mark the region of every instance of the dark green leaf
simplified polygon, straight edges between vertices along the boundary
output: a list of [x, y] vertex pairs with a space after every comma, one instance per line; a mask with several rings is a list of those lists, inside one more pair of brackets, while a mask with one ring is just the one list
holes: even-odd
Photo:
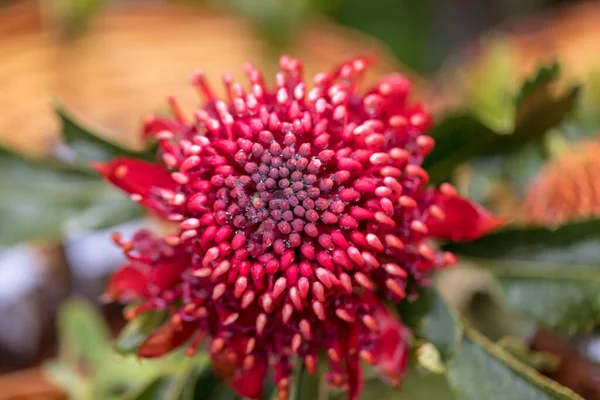
[[[297, 372], [292, 385], [292, 395], [290, 400], [322, 400], [326, 399], [327, 388], [326, 390], [323, 380], [320, 374], [309, 374], [303, 365], [299, 365], [297, 368]], [[274, 392], [273, 400], [276, 398], [276, 392]]]
[[104, 138], [108, 134], [104, 133], [97, 134], [79, 121], [70, 113], [65, 108], [62, 104], [56, 102], [55, 111], [61, 122], [61, 126], [62, 138], [71, 151], [74, 158], [73, 162], [78, 166], [85, 169], [90, 161], [106, 162], [116, 157], [121, 156], [139, 158], [148, 158], [147, 154], [129, 150]]
[[435, 149], [424, 159], [423, 166], [428, 172], [432, 181], [438, 183], [449, 179], [456, 167], [474, 157], [488, 155], [496, 153], [495, 145], [499, 136], [473, 115], [466, 113], [457, 113], [448, 116], [436, 125], [429, 133], [435, 140]]
[[600, 268], [568, 265], [539, 263], [514, 262], [508, 262], [483, 264], [488, 266], [499, 282], [499, 292], [507, 306], [531, 317], [546, 327], [556, 331], [564, 332], [569, 334], [591, 332], [600, 320]]
[[447, 244], [444, 248], [455, 253], [480, 258], [547, 261], [559, 263], [588, 264], [600, 264], [600, 253], [598, 249], [598, 241], [600, 241], [600, 220], [593, 219], [570, 223], [553, 230], [549, 228], [532, 226], [524, 227], [509, 227], [490, 234], [475, 241], [467, 243], [457, 243]]
[[421, 71], [433, 72], [438, 66], [444, 56], [440, 50], [443, 46], [436, 47], [437, 42], [432, 38], [435, 36], [436, 26], [427, 3], [419, 1], [407, 0], [372, 0], [368, 1], [358, 0], [337, 0], [331, 1], [311, 0], [312, 4], [317, 4], [323, 7], [325, 3], [330, 5], [329, 15], [342, 24], [366, 33], [381, 40], [393, 53], [409, 67]]
[[541, 67], [534, 77], [524, 83], [517, 100], [513, 135], [522, 137], [524, 139], [534, 139], [545, 133], [551, 128], [558, 126], [572, 110], [576, 104], [581, 88], [577, 86], [572, 86], [563, 90], [556, 87], [560, 74], [559, 64], [555, 64]]
[[161, 377], [151, 382], [146, 388], [145, 388], [139, 393], [131, 397], [130, 396], [130, 400], [163, 400], [168, 392], [170, 387], [172, 383], [172, 378], [166, 377]]
[[416, 336], [435, 345], [440, 354], [442, 361], [445, 363], [449, 362], [455, 355], [460, 340], [461, 332], [461, 328], [454, 313], [435, 288], [425, 288], [420, 291], [418, 299], [415, 303], [410, 303], [406, 300], [398, 306], [398, 310], [405, 324], [413, 329]]
[[74, 232], [106, 228], [141, 217], [141, 208], [125, 196], [96, 177], [71, 170], [58, 170], [41, 162], [24, 160], [3, 150], [0, 154], [0, 168], [4, 173], [0, 176], [0, 217], [2, 221], [0, 228], [0, 244], [12, 244], [23, 241], [51, 238]]
[[195, 385], [195, 400], [201, 400], [209, 398], [212, 400], [234, 400], [236, 396], [223, 382], [219, 376], [210, 367], [204, 369], [197, 377]]
[[459, 355], [449, 371], [449, 378], [451, 383], [455, 388], [460, 399], [471, 400], [491, 399], [514, 400], [583, 400], [580, 396], [570, 390], [543, 376], [533, 369], [521, 363], [500, 347], [494, 344], [470, 327], [465, 327], [465, 334], [463, 338]]
[[122, 330], [115, 343], [115, 350], [122, 354], [135, 354], [140, 345], [166, 320], [167, 313], [163, 311], [149, 311], [140, 315], [128, 323]]

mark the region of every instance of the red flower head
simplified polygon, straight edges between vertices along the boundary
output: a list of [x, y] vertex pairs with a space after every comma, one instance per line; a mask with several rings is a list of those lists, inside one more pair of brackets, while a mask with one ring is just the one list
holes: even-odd
[[455, 263], [455, 256], [432, 248], [432, 236], [458, 240], [471, 240], [497, 227], [499, 222], [479, 207], [457, 196], [452, 186], [442, 185], [439, 191], [427, 186], [428, 174], [419, 166], [435, 142], [424, 134], [432, 121], [422, 106], [406, 103], [412, 84], [400, 75], [389, 76], [363, 95], [357, 89], [368, 64], [366, 59], [356, 58], [331, 73], [316, 74], [310, 89], [303, 80], [300, 61], [283, 56], [273, 91], [267, 87], [260, 72], [249, 65], [245, 68], [251, 84], [248, 90], [226, 76], [227, 102], [216, 98], [201, 72], [192, 79], [208, 102], [188, 121], [173, 99], [169, 100], [176, 119], [150, 119], [144, 131], [159, 140], [161, 165], [121, 158], [97, 167], [105, 177], [154, 212], [180, 224], [178, 233], [157, 239], [140, 232], [132, 242], [120, 243], [131, 261], [114, 275], [107, 293], [116, 299], [144, 301], [130, 316], [152, 309], [168, 309], [172, 317], [138, 350], [141, 356], [156, 357], [188, 341], [191, 354], [205, 337], [216, 368], [242, 396], [260, 398], [265, 373], [272, 367], [280, 398], [287, 398], [294, 357], [302, 358], [307, 371], [315, 373], [319, 352], [327, 354], [330, 364], [329, 381], [348, 391], [350, 399], [357, 399], [363, 382], [359, 359], [372, 364], [390, 383], [400, 383], [407, 361], [409, 331], [376, 299], [375, 290], [393, 302], [399, 302], [414, 290], [406, 283], [425, 284], [429, 271]]

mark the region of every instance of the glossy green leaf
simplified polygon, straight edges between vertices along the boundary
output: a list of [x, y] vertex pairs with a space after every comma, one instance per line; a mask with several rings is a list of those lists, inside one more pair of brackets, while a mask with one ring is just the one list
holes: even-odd
[[455, 389], [459, 399], [470, 400], [492, 399], [513, 400], [583, 400], [579, 395], [540, 374], [533, 369], [521, 363], [500, 347], [490, 341], [470, 327], [465, 327], [465, 334], [462, 341], [459, 355], [450, 369], [448, 375], [451, 383]]
[[444, 248], [457, 254], [486, 259], [532, 260], [570, 264], [600, 264], [600, 253], [598, 244], [600, 240], [600, 219], [592, 219], [567, 224], [555, 229], [545, 227], [531, 226], [523, 227], [511, 226], [485, 236], [475, 241], [466, 243], [450, 243]]
[[447, 363], [455, 356], [460, 339], [461, 333], [461, 327], [454, 312], [440, 295], [436, 288], [425, 288], [420, 290], [418, 300], [415, 302], [411, 303], [406, 300], [398, 306], [398, 310], [405, 324], [411, 328], [417, 337], [433, 344], [439, 352], [443, 362]]
[[163, 311], [149, 311], [140, 315], [128, 323], [122, 330], [115, 343], [115, 349], [118, 353], [125, 354], [135, 354], [137, 350], [143, 343], [157, 328], [163, 324], [167, 317], [167, 313]]

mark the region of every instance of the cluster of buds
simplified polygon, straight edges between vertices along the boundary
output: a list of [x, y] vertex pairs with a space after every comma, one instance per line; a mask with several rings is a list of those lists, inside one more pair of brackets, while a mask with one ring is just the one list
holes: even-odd
[[243, 397], [260, 398], [265, 376], [271, 367], [280, 399], [288, 398], [295, 359], [300, 359], [309, 373], [317, 372], [319, 355], [326, 355], [329, 364], [328, 379], [333, 385], [349, 392], [349, 399], [358, 399], [363, 383], [360, 360], [372, 365], [388, 382], [398, 385], [405, 371], [411, 333], [379, 299], [383, 297], [394, 303], [413, 300], [418, 286], [428, 284], [429, 272], [455, 263], [455, 255], [437, 250], [432, 239], [471, 240], [494, 229], [501, 223], [478, 206], [458, 196], [452, 186], [445, 184], [438, 189], [428, 186], [428, 173], [420, 166], [435, 142], [426, 132], [432, 120], [422, 106], [408, 103], [412, 85], [404, 76], [390, 75], [361, 95], [359, 88], [369, 61], [360, 57], [345, 63], [331, 73], [316, 74], [311, 88], [303, 80], [301, 62], [284, 56], [272, 90], [259, 71], [249, 65], [244, 68], [251, 84], [247, 88], [225, 75], [226, 100], [218, 100], [201, 71], [191, 79], [206, 101], [203, 107], [187, 117], [172, 97], [168, 100], [175, 118], [148, 118], [144, 133], [159, 142], [157, 163], [121, 158], [95, 166], [107, 179], [156, 214], [178, 224], [177, 233], [155, 238], [143, 231], [127, 242], [115, 237], [130, 261], [113, 276], [106, 294], [121, 301], [140, 301], [140, 305], [128, 311], [128, 319], [150, 310], [169, 310], [169, 319], [139, 348], [139, 355], [152, 358], [187, 343], [190, 355], [204, 342], [210, 352], [214, 367]]

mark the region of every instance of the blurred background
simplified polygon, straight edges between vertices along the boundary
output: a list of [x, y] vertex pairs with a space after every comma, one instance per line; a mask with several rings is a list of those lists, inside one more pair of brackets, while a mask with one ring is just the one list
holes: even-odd
[[[58, 135], [72, 119], [133, 151], [143, 148], [138, 139], [141, 121], [147, 113], [165, 111], [164, 95], [175, 94], [188, 111], [197, 105], [197, 96], [186, 80], [197, 67], [203, 68], [211, 79], [218, 80], [224, 71], [242, 79], [242, 65], [249, 60], [268, 74], [275, 70], [278, 55], [283, 52], [302, 59], [308, 74], [327, 69], [353, 54], [372, 53], [379, 59], [370, 78], [398, 70], [414, 79], [419, 95], [440, 118], [452, 111], [479, 103], [477, 88], [495, 93], [502, 102], [503, 90], [512, 90], [542, 62], [559, 58], [566, 81], [596, 83], [600, 64], [600, 2], [571, 0], [182, 0], [0, 0], [0, 144], [34, 163], [52, 149]], [[125, 205], [97, 179], [65, 176], [47, 170], [47, 175], [33, 174], [8, 155], [0, 153], [0, 320], [0, 399], [41, 398], [64, 398], [66, 394], [41, 376], [40, 364], [59, 355], [59, 304], [73, 295], [97, 305], [109, 331], [116, 332], [123, 324], [119, 306], [102, 304], [98, 301], [109, 273], [121, 262], [120, 252], [109, 239], [115, 229], [127, 235], [139, 227], [150, 224], [136, 207]], [[511, 168], [528, 173], [515, 178], [511, 187], [489, 183], [492, 174], [473, 181], [469, 170], [459, 170], [452, 178], [458, 187], [502, 214], [524, 223], [537, 207], [522, 211], [522, 193], [543, 162], [532, 156]], [[566, 130], [552, 142], [552, 150], [563, 145], [570, 136]], [[597, 125], [577, 131], [579, 136], [590, 136]], [[69, 112], [69, 119], [55, 113], [56, 107]], [[578, 213], [594, 213], [591, 206]], [[546, 224], [543, 214], [537, 221]]]

